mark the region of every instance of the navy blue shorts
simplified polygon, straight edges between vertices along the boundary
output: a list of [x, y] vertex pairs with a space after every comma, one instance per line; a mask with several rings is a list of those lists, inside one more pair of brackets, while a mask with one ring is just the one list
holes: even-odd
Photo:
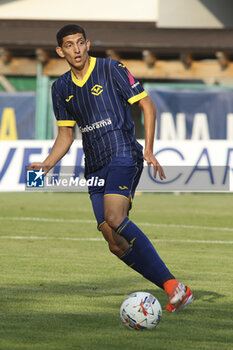
[[[93, 179], [95, 183], [93, 186], [89, 186], [88, 189], [94, 212], [97, 222], [97, 226], [99, 230], [101, 226], [105, 221], [104, 214], [104, 196], [111, 194], [116, 194], [125, 197], [130, 201], [133, 199], [135, 192], [137, 186], [143, 169], [143, 161], [136, 162], [136, 161], [130, 158], [117, 158], [112, 161], [106, 166], [95, 172], [87, 175], [85, 179]], [[97, 185], [101, 183], [101, 179], [103, 179], [104, 185]]]

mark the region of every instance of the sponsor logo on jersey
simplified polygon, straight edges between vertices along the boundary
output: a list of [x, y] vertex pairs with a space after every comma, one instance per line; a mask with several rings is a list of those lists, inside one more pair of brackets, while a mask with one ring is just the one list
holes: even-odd
[[137, 82], [132, 85], [131, 84], [131, 88], [134, 88], [140, 84], [141, 83]]
[[75, 96], [71, 95], [66, 99], [66, 102], [68, 102]]
[[91, 90], [91, 93], [96, 96], [100, 95], [103, 91], [103, 87], [100, 85], [96, 84]]
[[110, 118], [107, 118], [107, 119], [99, 121], [96, 122], [90, 125], [86, 125], [85, 127], [80, 127], [81, 132], [84, 133], [92, 131], [96, 129], [98, 129], [104, 127], [105, 127], [112, 124], [112, 122]]

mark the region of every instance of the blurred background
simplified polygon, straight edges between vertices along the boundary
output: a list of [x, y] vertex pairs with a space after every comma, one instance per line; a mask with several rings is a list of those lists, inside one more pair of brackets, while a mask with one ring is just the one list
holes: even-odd
[[[20, 169], [27, 163], [35, 160], [32, 151], [25, 154], [25, 147], [30, 148], [32, 144], [19, 143], [19, 140], [53, 140], [57, 134], [57, 129], [53, 115], [50, 90], [52, 82], [69, 69], [65, 61], [57, 57], [55, 50], [56, 44], [56, 33], [64, 24], [77, 23], [84, 27], [91, 42], [91, 55], [99, 57], [107, 57], [119, 60], [125, 64], [130, 71], [142, 84], [154, 102], [157, 109], [157, 118], [156, 139], [170, 142], [189, 140], [194, 141], [225, 140], [227, 149], [223, 156], [229, 163], [232, 155], [229, 151], [233, 141], [233, 47], [232, 43], [233, 33], [233, 2], [229, 0], [156, 0], [120, 0], [110, 2], [106, 0], [92, 1], [66, 0], [65, 2], [56, 0], [0, 0], [0, 189], [4, 189], [9, 179], [3, 181], [11, 165], [15, 169], [11, 162], [21, 159]], [[133, 106], [132, 111], [136, 127], [136, 138], [144, 139], [143, 119], [137, 106]], [[19, 170], [19, 183], [23, 182], [22, 170]], [[80, 131], [76, 130], [76, 139], [81, 139]], [[15, 157], [22, 144], [23, 150]], [[40, 157], [43, 152], [35, 151]]]

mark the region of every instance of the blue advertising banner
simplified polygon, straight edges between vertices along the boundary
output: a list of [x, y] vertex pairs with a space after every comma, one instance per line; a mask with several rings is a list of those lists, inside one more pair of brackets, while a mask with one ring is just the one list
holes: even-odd
[[155, 104], [157, 111], [157, 123], [156, 138], [163, 140], [207, 140], [214, 139], [233, 140], [233, 89], [226, 88], [198, 86], [191, 87], [185, 86], [180, 87], [176, 86], [161, 86], [157, 84], [144, 84], [145, 89]]
[[22, 92], [12, 93], [0, 92], [0, 140], [6, 140], [29, 139], [35, 139], [35, 110], [36, 96], [35, 92]]

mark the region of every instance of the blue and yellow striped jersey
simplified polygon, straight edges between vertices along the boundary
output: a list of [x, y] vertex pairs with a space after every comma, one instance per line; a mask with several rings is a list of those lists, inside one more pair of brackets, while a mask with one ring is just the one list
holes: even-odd
[[58, 126], [74, 126], [76, 122], [82, 133], [83, 146], [85, 157], [85, 168], [87, 174], [95, 171], [106, 165], [111, 160], [118, 157], [128, 157], [133, 158], [142, 157], [142, 148], [135, 138], [134, 124], [132, 118], [130, 110], [130, 105], [147, 96], [140, 83], [134, 78], [123, 64], [115, 60], [98, 58], [91, 57], [88, 70], [82, 80], [78, 80], [72, 71], [68, 71], [52, 84], [52, 92], [54, 112], [56, 117]]

